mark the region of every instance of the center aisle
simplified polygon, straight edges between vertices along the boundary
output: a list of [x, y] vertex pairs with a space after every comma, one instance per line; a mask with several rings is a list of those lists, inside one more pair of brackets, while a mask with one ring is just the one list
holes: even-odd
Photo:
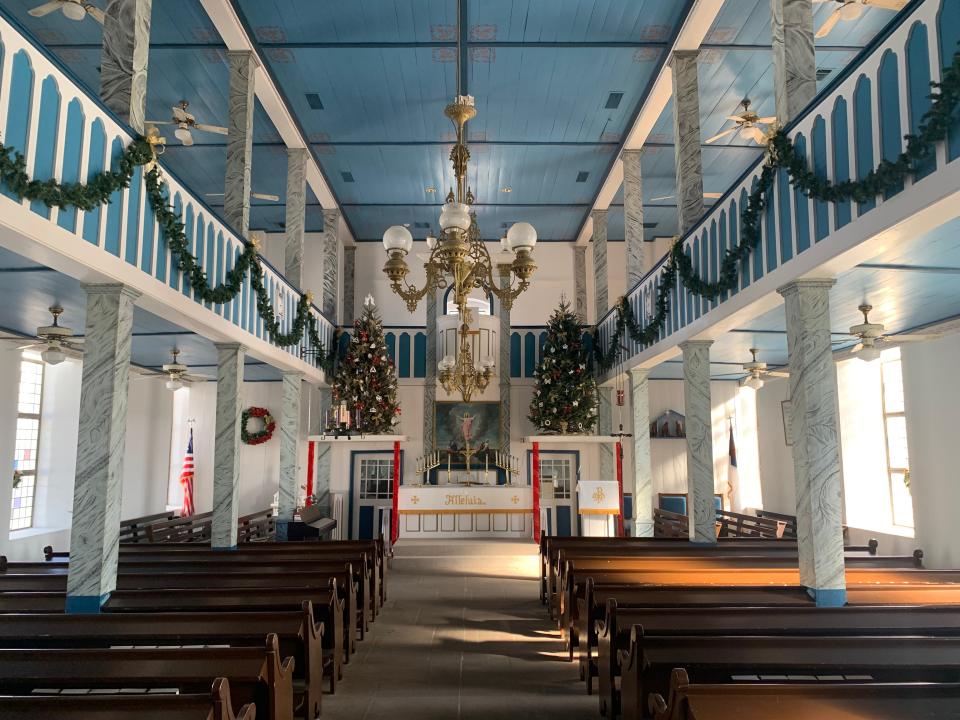
[[339, 720], [518, 720], [581, 720], [597, 716], [597, 698], [584, 695], [576, 664], [567, 661], [557, 630], [546, 618], [539, 600], [537, 546], [533, 543], [489, 540], [446, 541], [403, 540], [397, 545], [387, 581], [388, 599], [365, 641], [360, 643], [336, 695], [323, 697], [323, 717]]

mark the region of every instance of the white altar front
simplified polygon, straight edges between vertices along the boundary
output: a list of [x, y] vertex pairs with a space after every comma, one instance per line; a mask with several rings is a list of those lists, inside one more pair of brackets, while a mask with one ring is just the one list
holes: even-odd
[[532, 538], [532, 491], [530, 487], [506, 485], [402, 485], [399, 489], [400, 538], [461, 538], [484, 537]]

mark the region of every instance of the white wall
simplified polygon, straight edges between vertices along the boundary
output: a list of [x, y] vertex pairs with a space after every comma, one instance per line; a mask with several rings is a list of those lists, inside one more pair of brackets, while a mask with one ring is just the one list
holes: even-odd
[[762, 504], [755, 506], [775, 512], [795, 514], [796, 508], [794, 472], [791, 448], [786, 444], [781, 403], [789, 398], [789, 380], [772, 378], [765, 381], [764, 387], [756, 392], [759, 466], [762, 489]]

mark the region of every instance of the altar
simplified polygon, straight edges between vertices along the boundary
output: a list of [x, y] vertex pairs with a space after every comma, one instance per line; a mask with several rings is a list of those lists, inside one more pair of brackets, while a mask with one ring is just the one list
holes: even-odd
[[532, 538], [532, 491], [530, 487], [509, 485], [405, 485], [399, 487], [400, 538], [488, 538], [493, 537], [516, 538]]

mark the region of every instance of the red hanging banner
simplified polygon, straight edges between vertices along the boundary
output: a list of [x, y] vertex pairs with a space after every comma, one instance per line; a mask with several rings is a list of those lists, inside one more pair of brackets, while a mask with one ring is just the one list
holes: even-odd
[[308, 445], [306, 492], [305, 506], [310, 506], [313, 504], [312, 499], [314, 488], [314, 471], [315, 443], [309, 440]]
[[619, 503], [619, 513], [616, 523], [616, 537], [624, 537], [624, 505], [623, 482], [623, 455], [621, 442], [617, 442], [615, 446], [616, 470], [616, 476], [618, 485]]
[[400, 476], [400, 441], [394, 441], [393, 472], [392, 518], [391, 529], [391, 545], [396, 543], [399, 537], [399, 498]]
[[533, 508], [533, 538], [535, 542], [539, 542], [541, 530], [540, 513], [540, 472], [539, 443], [535, 441], [532, 445], [532, 486]]

